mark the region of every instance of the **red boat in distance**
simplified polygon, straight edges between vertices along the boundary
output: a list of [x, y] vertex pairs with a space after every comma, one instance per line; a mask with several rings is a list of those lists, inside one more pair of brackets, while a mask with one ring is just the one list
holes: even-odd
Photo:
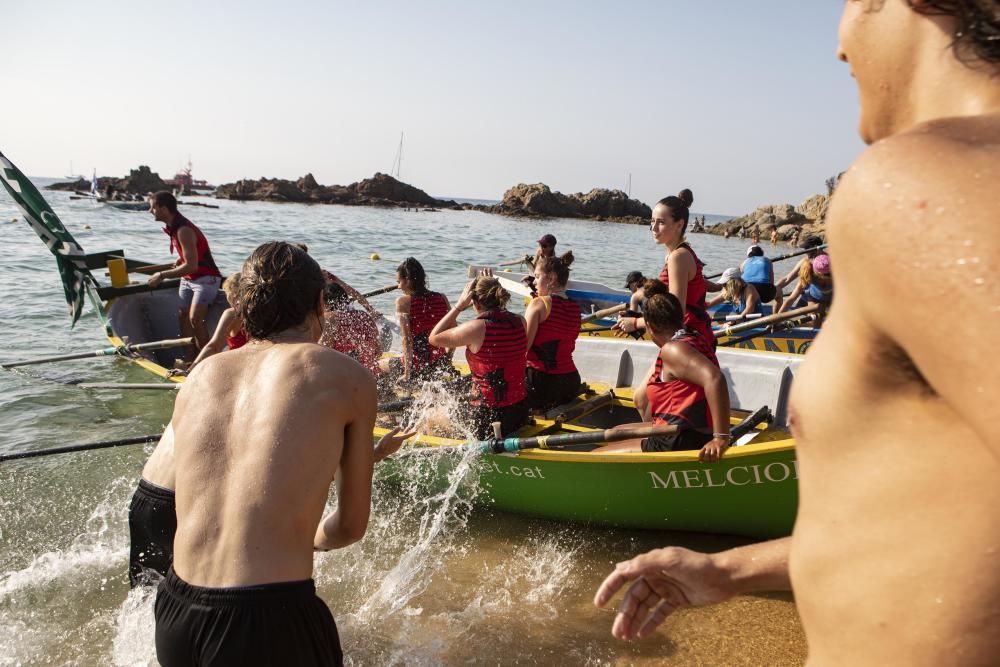
[[192, 163], [189, 157], [187, 166], [179, 172], [176, 173], [172, 179], [165, 179], [164, 183], [171, 187], [182, 195], [190, 195], [196, 190], [205, 190], [210, 191], [215, 189], [215, 185], [211, 185], [206, 181], [192, 178]]

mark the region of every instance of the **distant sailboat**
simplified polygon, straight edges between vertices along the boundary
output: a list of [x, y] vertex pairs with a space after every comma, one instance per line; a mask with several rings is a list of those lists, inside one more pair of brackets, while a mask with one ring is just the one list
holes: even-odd
[[90, 194], [92, 198], [97, 199], [98, 197], [98, 182], [96, 174], [96, 168], [94, 168], [91, 180], [91, 185]]
[[390, 170], [390, 176], [393, 176], [397, 180], [399, 180], [402, 157], [403, 137], [404, 133], [401, 132], [400, 140], [396, 156], [391, 169]]
[[73, 164], [71, 160], [70, 162], [69, 175], [65, 176], [65, 178], [73, 180], [80, 180], [84, 179], [84, 176], [79, 174], [75, 174], [73, 168]]

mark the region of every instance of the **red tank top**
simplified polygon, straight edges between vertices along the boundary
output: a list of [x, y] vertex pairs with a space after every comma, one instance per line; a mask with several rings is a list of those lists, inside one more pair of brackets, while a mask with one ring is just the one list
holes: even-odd
[[381, 345], [377, 326], [371, 315], [362, 311], [348, 308], [329, 312], [324, 328], [322, 343], [337, 351], [352, 357], [375, 375], [379, 374], [378, 362], [381, 355]]
[[242, 328], [235, 336], [227, 335], [227, 345], [230, 350], [234, 350], [239, 348], [246, 344], [248, 341], [247, 335]]
[[413, 357], [412, 366], [413, 370], [418, 370], [430, 364], [446, 354], [445, 350], [429, 344], [428, 338], [435, 325], [442, 319], [449, 309], [447, 299], [443, 294], [435, 292], [410, 295], [410, 303], [409, 324], [412, 340]]
[[573, 354], [581, 325], [581, 310], [577, 303], [567, 298], [553, 295], [551, 299], [551, 309], [547, 318], [538, 325], [535, 338], [527, 356], [527, 365], [538, 371], [549, 374], [560, 374], [571, 373], [577, 370], [573, 361]]
[[477, 353], [466, 348], [466, 357], [473, 379], [473, 385], [478, 396], [471, 401], [473, 405], [484, 404], [489, 407], [503, 407], [519, 403], [526, 397], [525, 378], [527, 344], [525, 328], [521, 318], [505, 310], [494, 310], [481, 314], [477, 318], [485, 321], [486, 327], [484, 342]]
[[182, 264], [185, 260], [183, 248], [178, 239], [179, 230], [184, 227], [188, 227], [195, 233], [197, 241], [196, 249], [197, 255], [197, 267], [194, 272], [184, 275], [183, 279], [194, 280], [201, 277], [210, 276], [221, 277], [221, 273], [215, 263], [207, 241], [200, 229], [179, 213], [176, 213], [172, 221], [164, 230], [170, 238], [170, 251], [172, 255], [176, 248]]
[[[654, 425], [664, 425], [675, 424], [682, 428], [703, 430], [712, 426], [712, 416], [703, 387], [685, 380], [662, 380], [663, 364], [662, 359], [658, 354], [653, 376], [647, 386], [646, 394]], [[682, 342], [691, 346], [718, 366], [711, 343], [697, 332], [680, 329], [668, 344]]]
[[[703, 264], [698, 258], [691, 247], [685, 243], [681, 245], [691, 253], [696, 265], [696, 272], [694, 277], [688, 281], [685, 305], [685, 315], [682, 323], [686, 329], [700, 333], [710, 342], [713, 350], [715, 346], [715, 339], [711, 323], [711, 318], [708, 314], [706, 307], [706, 285], [702, 270]], [[659, 280], [669, 287], [669, 278], [668, 265], [665, 261]]]

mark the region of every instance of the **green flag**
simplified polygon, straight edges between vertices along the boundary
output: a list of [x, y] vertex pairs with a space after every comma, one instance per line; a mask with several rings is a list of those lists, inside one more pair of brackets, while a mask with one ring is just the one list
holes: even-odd
[[80, 318], [86, 293], [86, 279], [94, 280], [87, 268], [85, 253], [55, 214], [36, 188], [22, 172], [0, 152], [0, 182], [21, 210], [26, 221], [56, 257], [58, 269], [63, 283], [66, 299], [73, 325]]

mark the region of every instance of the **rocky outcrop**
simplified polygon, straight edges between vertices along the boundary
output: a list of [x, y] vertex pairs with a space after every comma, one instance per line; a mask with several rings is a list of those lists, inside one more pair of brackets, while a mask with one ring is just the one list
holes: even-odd
[[[158, 173], [154, 172], [146, 164], [132, 170], [126, 178], [98, 177], [98, 192], [103, 196], [111, 188], [113, 192], [144, 196], [150, 193], [172, 189], [160, 177]], [[47, 188], [53, 190], [90, 191], [91, 185], [89, 180], [81, 178], [76, 181], [64, 182], [52, 184]]]
[[630, 199], [623, 191], [596, 188], [587, 193], [578, 193], [566, 195], [558, 191], [554, 192], [544, 183], [528, 184], [521, 183], [507, 190], [501, 202], [492, 206], [482, 206], [470, 207], [492, 213], [521, 217], [544, 217], [585, 218], [646, 223], [651, 215], [650, 208], [638, 200]]
[[771, 239], [772, 233], [776, 231], [777, 240], [794, 243], [807, 235], [813, 234], [824, 237], [824, 225], [829, 199], [828, 195], [813, 195], [798, 206], [794, 207], [788, 204], [762, 206], [747, 215], [731, 219], [708, 228], [707, 233], [729, 236], [738, 236], [748, 238], [756, 231], [762, 240]]
[[214, 196], [222, 199], [264, 201], [398, 207], [462, 208], [455, 201], [434, 199], [422, 190], [382, 173], [376, 173], [372, 178], [353, 183], [347, 186], [337, 185], [325, 186], [318, 183], [311, 173], [294, 181], [279, 179], [244, 180], [219, 186]]

